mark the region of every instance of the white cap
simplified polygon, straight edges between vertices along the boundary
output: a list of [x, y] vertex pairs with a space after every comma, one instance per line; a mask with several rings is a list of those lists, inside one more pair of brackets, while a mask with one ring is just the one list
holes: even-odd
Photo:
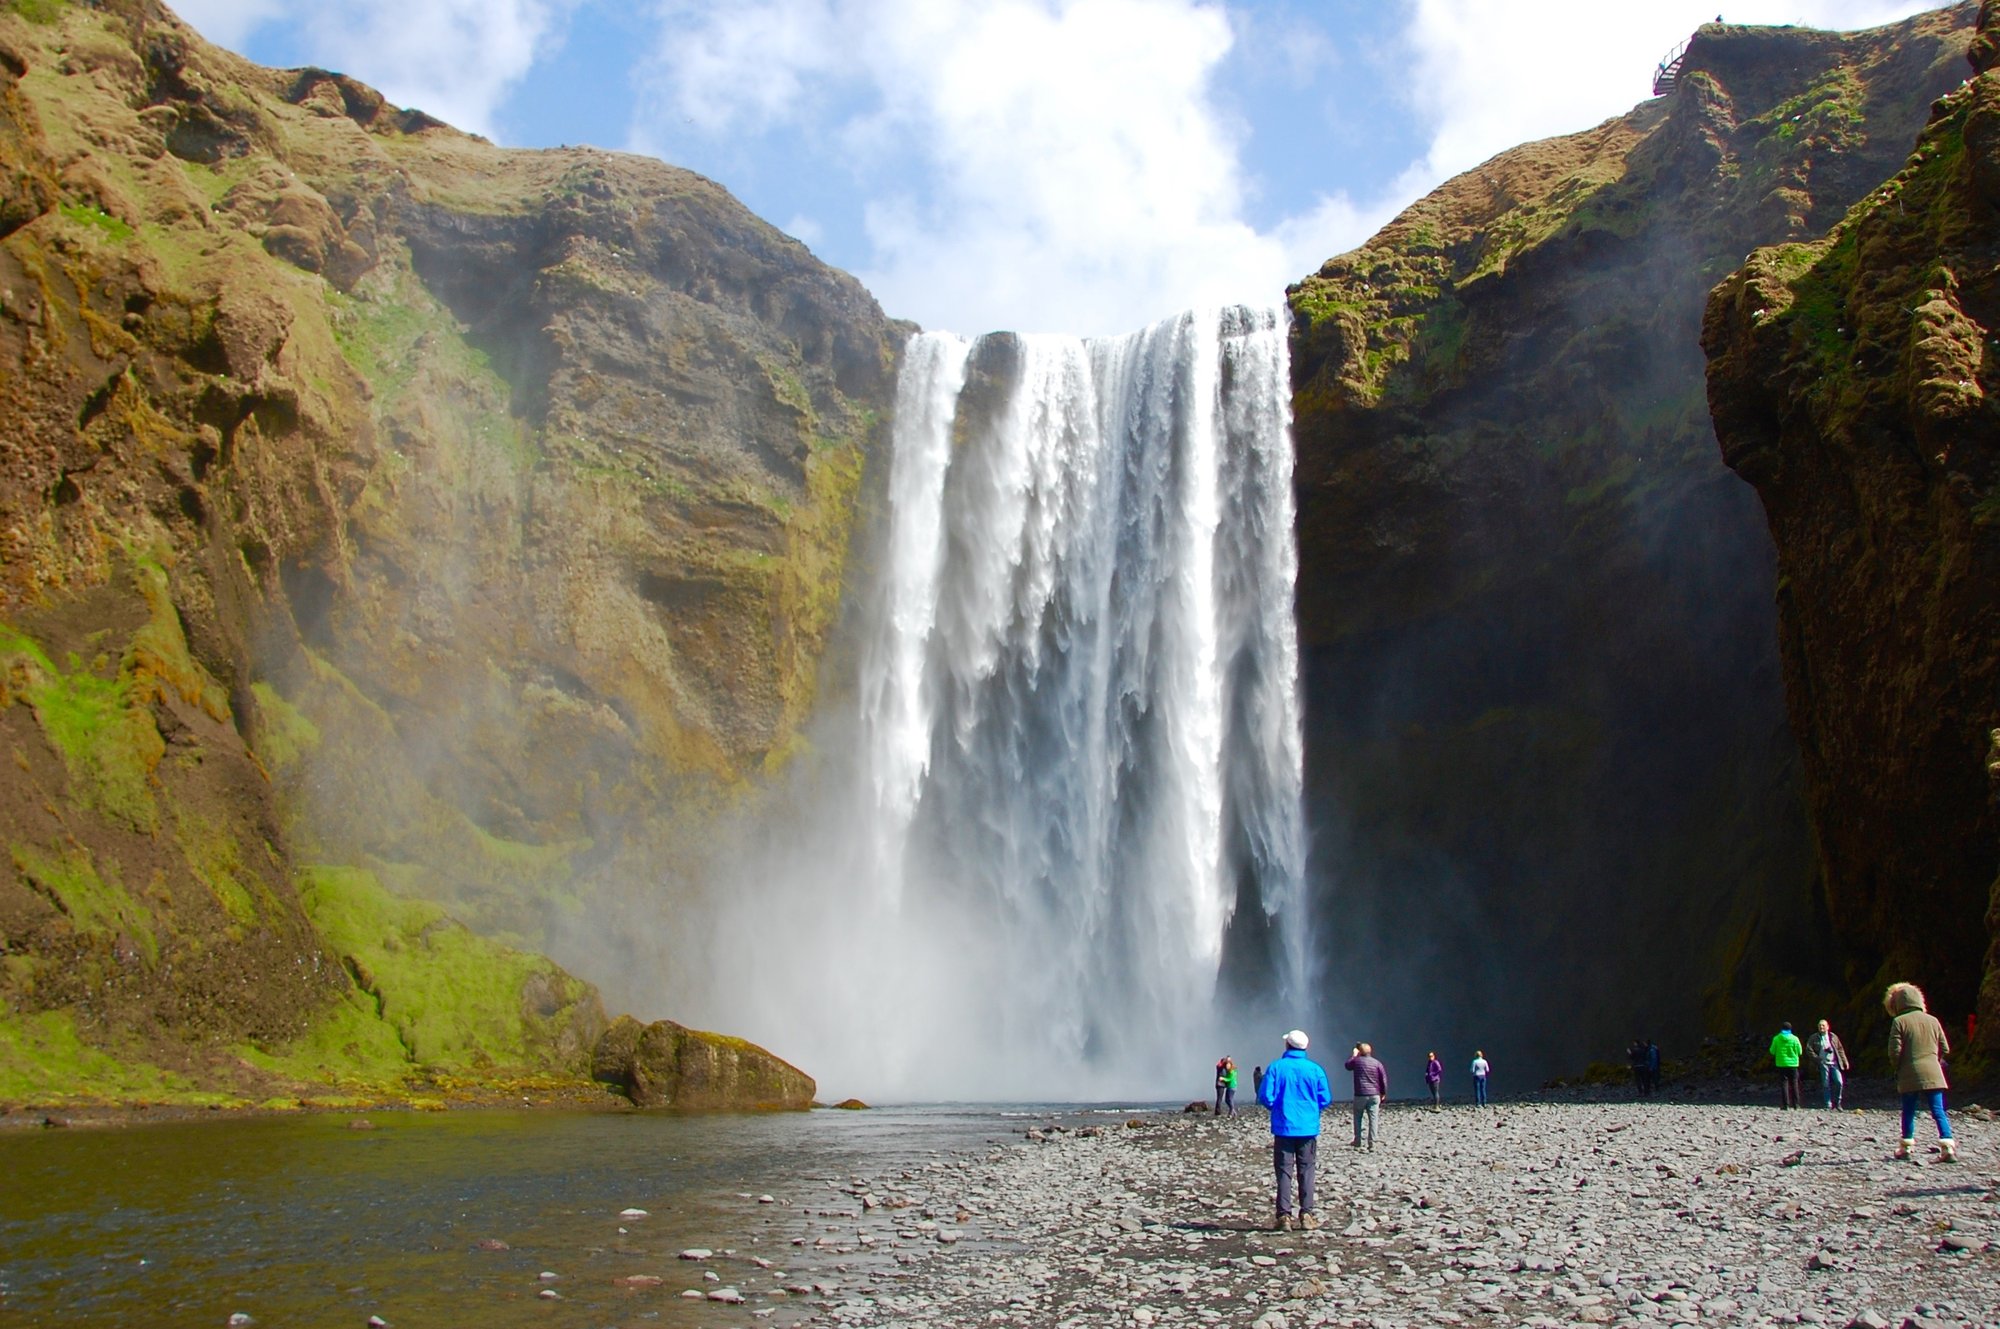
[[1284, 1036], [1284, 1043], [1291, 1048], [1303, 1050], [1309, 1046], [1308, 1036], [1301, 1030], [1293, 1029]]

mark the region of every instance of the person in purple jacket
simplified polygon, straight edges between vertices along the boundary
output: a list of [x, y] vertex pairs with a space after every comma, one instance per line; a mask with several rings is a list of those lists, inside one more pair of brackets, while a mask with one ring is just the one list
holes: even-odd
[[1441, 1083], [1443, 1072], [1443, 1065], [1433, 1050], [1428, 1056], [1424, 1077], [1430, 1096], [1434, 1111], [1441, 1111]]
[[1373, 1056], [1371, 1044], [1363, 1043], [1356, 1044], [1344, 1068], [1352, 1073], [1354, 1098], [1353, 1105], [1354, 1134], [1353, 1147], [1363, 1147], [1364, 1122], [1366, 1126], [1366, 1144], [1369, 1151], [1373, 1151], [1379, 1130], [1380, 1107], [1387, 1094], [1388, 1078], [1385, 1065]]

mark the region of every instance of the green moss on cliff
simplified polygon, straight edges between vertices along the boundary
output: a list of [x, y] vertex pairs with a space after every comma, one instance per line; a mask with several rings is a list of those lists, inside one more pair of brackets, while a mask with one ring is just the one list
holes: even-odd
[[320, 746], [321, 731], [305, 714], [287, 700], [268, 682], [260, 681], [251, 685], [258, 711], [257, 750], [267, 765], [276, 771], [291, 768]]
[[590, 988], [543, 957], [517, 951], [472, 934], [431, 903], [394, 896], [368, 871], [327, 866], [310, 869], [301, 883], [301, 897], [310, 918], [353, 975], [357, 989], [301, 1039], [277, 1052], [252, 1049], [245, 1054], [261, 1068], [293, 1077], [345, 1084], [381, 1085], [398, 1082], [413, 1073], [533, 1073], [549, 1071], [580, 1004], [594, 1004]]
[[151, 787], [151, 774], [166, 749], [150, 714], [135, 702], [131, 679], [123, 674], [107, 676], [112, 669], [105, 655], [88, 665], [72, 653], [66, 669], [57, 667], [35, 642], [13, 629], [0, 624], [0, 663], [25, 684], [20, 689], [33, 710], [45, 736], [62, 757], [78, 796], [85, 805], [136, 830], [149, 833], [158, 827], [158, 810]]
[[0, 1102], [57, 1106], [84, 1103], [123, 1102], [168, 1102], [195, 1106], [233, 1101], [230, 1095], [198, 1089], [183, 1075], [164, 1070], [141, 1059], [101, 1048], [81, 1037], [68, 1011], [11, 1012], [0, 1002]]
[[53, 856], [29, 845], [14, 844], [9, 850], [16, 869], [59, 908], [77, 932], [108, 937], [128, 937], [138, 948], [150, 969], [158, 965], [160, 949], [153, 913], [129, 893], [109, 864], [102, 871], [88, 851], [74, 845]]

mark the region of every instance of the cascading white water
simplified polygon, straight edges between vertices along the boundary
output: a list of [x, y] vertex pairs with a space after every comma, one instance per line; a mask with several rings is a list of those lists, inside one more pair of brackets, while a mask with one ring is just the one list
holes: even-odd
[[868, 959], [869, 1064], [905, 1093], [940, 1040], [973, 1038], [984, 1075], [961, 1091], [1049, 1097], [1043, 1074], [1133, 1093], [1183, 1080], [1242, 992], [1217, 990], [1226, 940], [1250, 939], [1241, 960], [1271, 1010], [1295, 1010], [1309, 990], [1302, 902], [1301, 754], [1286, 324], [1278, 311], [1236, 308], [1187, 314], [1119, 339], [919, 334], [910, 341], [899, 386], [886, 541], [861, 682], [865, 878], [847, 916]]

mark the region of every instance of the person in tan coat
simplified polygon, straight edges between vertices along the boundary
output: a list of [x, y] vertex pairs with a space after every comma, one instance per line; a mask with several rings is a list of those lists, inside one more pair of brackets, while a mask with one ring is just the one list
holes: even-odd
[[1943, 1059], [1951, 1050], [1942, 1024], [1927, 1011], [1924, 994], [1912, 983], [1896, 983], [1885, 990], [1882, 1004], [1892, 1019], [1888, 1043], [1889, 1060], [1895, 1068], [1902, 1109], [1901, 1138], [1896, 1157], [1904, 1160], [1914, 1157], [1914, 1117], [1921, 1098], [1937, 1126], [1943, 1162], [1955, 1162], [1955, 1145], [1945, 1105], [1945, 1092], [1948, 1087]]

